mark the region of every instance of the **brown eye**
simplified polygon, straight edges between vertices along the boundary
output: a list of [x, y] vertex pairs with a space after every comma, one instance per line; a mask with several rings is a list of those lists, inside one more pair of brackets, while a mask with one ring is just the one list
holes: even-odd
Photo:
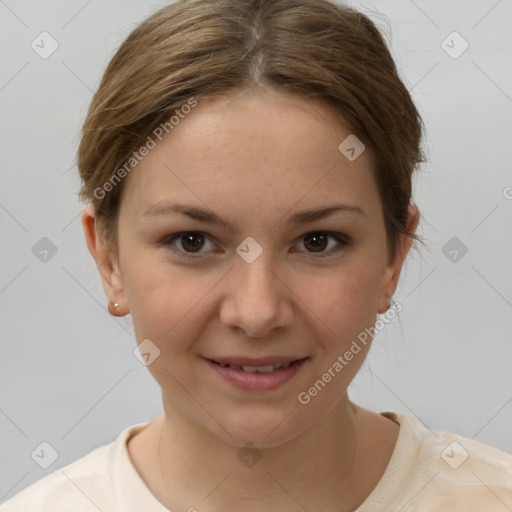
[[342, 251], [344, 247], [349, 245], [349, 241], [344, 238], [341, 234], [324, 232], [311, 232], [303, 236], [299, 245], [303, 245], [305, 249], [305, 252], [311, 256], [322, 257], [327, 257], [336, 255], [338, 252]]
[[181, 235], [180, 240], [183, 248], [187, 251], [192, 252], [196, 252], [200, 250], [204, 246], [205, 238], [201, 233], [185, 233]]
[[304, 237], [304, 246], [309, 250], [313, 252], [321, 252], [328, 246], [329, 236], [323, 233], [312, 233], [314, 234], [309, 234]]
[[[215, 245], [203, 232], [181, 232], [167, 237], [162, 241], [162, 245], [167, 246], [175, 253], [179, 256], [187, 258], [206, 256], [206, 253], [210, 252], [215, 249]], [[207, 247], [209, 243], [211, 247]]]

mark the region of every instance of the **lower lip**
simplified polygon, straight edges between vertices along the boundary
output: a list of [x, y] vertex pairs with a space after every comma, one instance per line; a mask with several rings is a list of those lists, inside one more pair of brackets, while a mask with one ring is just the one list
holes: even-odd
[[242, 370], [238, 370], [228, 367], [224, 367], [206, 358], [207, 364], [227, 381], [231, 384], [240, 389], [250, 391], [269, 391], [277, 389], [292, 379], [295, 374], [302, 368], [308, 358], [303, 358], [292, 363], [286, 368], [281, 368], [269, 373], [247, 372]]

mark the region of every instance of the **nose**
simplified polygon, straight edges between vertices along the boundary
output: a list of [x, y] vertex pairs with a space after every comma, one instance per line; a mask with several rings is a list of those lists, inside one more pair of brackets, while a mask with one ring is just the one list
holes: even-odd
[[285, 276], [278, 269], [275, 264], [270, 267], [271, 262], [264, 257], [265, 251], [254, 262], [248, 263], [240, 258], [236, 261], [225, 283], [225, 296], [220, 309], [220, 319], [226, 327], [242, 329], [249, 337], [259, 338], [264, 337], [276, 329], [291, 325], [293, 318], [292, 298], [293, 294], [286, 284]]

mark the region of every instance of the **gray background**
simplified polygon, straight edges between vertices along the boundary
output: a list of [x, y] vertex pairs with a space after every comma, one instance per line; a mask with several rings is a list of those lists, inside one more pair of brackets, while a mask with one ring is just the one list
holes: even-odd
[[[2, 115], [0, 213], [1, 244], [0, 291], [1, 350], [0, 373], [0, 502], [34, 481], [115, 438], [124, 427], [152, 419], [161, 413], [160, 391], [147, 370], [133, 355], [134, 340], [130, 317], [112, 318], [106, 311], [106, 301], [94, 263], [86, 248], [79, 217], [82, 207], [77, 198], [79, 183], [74, 162], [79, 130], [92, 95], [113, 52], [139, 21], [165, 3], [148, 3], [141, 0], [44, 1], [0, 0], [1, 53], [0, 100]], [[512, 212], [512, 68], [510, 60], [512, 53], [512, 4], [511, 0], [451, 1], [379, 1], [350, 3], [371, 15], [386, 32], [399, 68], [426, 122], [428, 162], [415, 179], [415, 200], [422, 214], [419, 231], [429, 245], [411, 253], [394, 299], [404, 305], [399, 319], [378, 334], [370, 355], [350, 389], [353, 401], [377, 411], [391, 410], [416, 416], [431, 428], [453, 431], [512, 453], [512, 314], [512, 231], [509, 226]], [[59, 456], [48, 469], [41, 469], [30, 455], [44, 440], [54, 447]], [[60, 45], [48, 59], [41, 58], [30, 46], [46, 30]], [[463, 42], [458, 36], [447, 39], [452, 57], [440, 45], [454, 30], [470, 45], [458, 58]], [[40, 253], [43, 236], [51, 240], [58, 252]]]

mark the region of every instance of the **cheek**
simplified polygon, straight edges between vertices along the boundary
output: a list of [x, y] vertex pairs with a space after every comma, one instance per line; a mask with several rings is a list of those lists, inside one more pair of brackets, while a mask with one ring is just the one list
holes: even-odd
[[365, 328], [373, 326], [376, 319], [377, 307], [378, 275], [375, 268], [368, 265], [347, 266], [347, 268], [341, 268], [324, 276], [303, 280], [299, 296], [304, 298], [304, 302], [315, 315], [311, 317], [316, 318], [328, 335], [319, 339], [325, 339], [326, 350], [341, 350], [346, 345], [350, 345], [351, 340], [356, 338]]
[[201, 332], [205, 330], [206, 315], [201, 313], [205, 306], [208, 293], [217, 281], [206, 275], [199, 277], [186, 272], [172, 269], [170, 265], [154, 265], [145, 269], [141, 268], [133, 273], [128, 299], [136, 338], [138, 344], [148, 339], [157, 347], [152, 349], [157, 355], [147, 368], [163, 390], [184, 403], [190, 398], [182, 389], [180, 383], [186, 383], [187, 391], [195, 393], [195, 383], [189, 381], [197, 359], [185, 356], [191, 349], [194, 341], [201, 337]]
[[179, 269], [169, 264], [153, 261], [145, 261], [140, 257], [130, 268], [125, 290], [138, 342], [143, 339], [149, 338], [155, 342], [161, 350], [181, 350], [186, 337], [190, 339], [199, 328], [197, 314], [194, 314], [218, 279], [206, 273], [200, 275], [183, 269]]

